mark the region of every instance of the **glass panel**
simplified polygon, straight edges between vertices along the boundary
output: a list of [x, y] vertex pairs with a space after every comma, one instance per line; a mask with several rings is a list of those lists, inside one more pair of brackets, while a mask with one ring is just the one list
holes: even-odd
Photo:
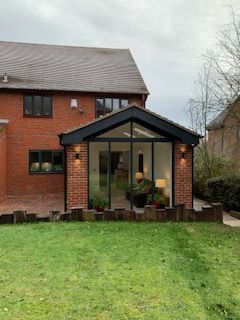
[[111, 208], [130, 208], [131, 204], [131, 190], [130, 163], [131, 165], [130, 158], [130, 143], [120, 142], [112, 142], [111, 145]]
[[113, 110], [118, 110], [119, 108], [119, 99], [113, 99]]
[[58, 172], [62, 172], [63, 170], [63, 152], [61, 151], [54, 151], [53, 156], [53, 171]]
[[138, 124], [133, 122], [133, 138], [163, 138], [165, 137], [161, 135]]
[[123, 108], [128, 106], [128, 100], [124, 99], [123, 98], [120, 102], [120, 108]]
[[108, 203], [109, 197], [109, 181], [108, 148], [108, 143], [94, 142], [90, 142], [89, 145], [89, 192], [90, 208], [94, 208], [94, 207], [98, 210], [102, 210], [110, 204]]
[[40, 171], [40, 163], [39, 152], [30, 152], [30, 170], [31, 172], [35, 172]]
[[129, 138], [131, 137], [130, 128], [130, 122], [127, 123], [121, 126], [117, 127], [102, 134], [97, 137], [101, 138]]
[[155, 186], [154, 197], [155, 201], [158, 201], [158, 206], [167, 206], [172, 205], [172, 144], [168, 143], [156, 142], [154, 145], [154, 176]]
[[105, 101], [105, 113], [108, 113], [112, 111], [112, 99], [110, 98], [106, 98]]
[[52, 108], [51, 97], [46, 96], [48, 97], [43, 97], [43, 115], [48, 116], [50, 116], [52, 112]]
[[32, 96], [24, 96], [24, 114], [28, 115], [32, 115]]
[[96, 117], [98, 117], [105, 114], [104, 101], [105, 100], [101, 98], [97, 98], [99, 99], [96, 99]]
[[40, 154], [42, 155], [41, 164], [41, 171], [45, 172], [49, 172], [52, 171], [52, 152], [50, 151], [44, 151]]
[[134, 142], [133, 145], [133, 209], [140, 212], [144, 212], [144, 206], [151, 203], [153, 183], [152, 182], [152, 143], [144, 142]]
[[42, 114], [42, 97], [40, 96], [34, 96], [34, 115], [39, 116], [43, 115]]

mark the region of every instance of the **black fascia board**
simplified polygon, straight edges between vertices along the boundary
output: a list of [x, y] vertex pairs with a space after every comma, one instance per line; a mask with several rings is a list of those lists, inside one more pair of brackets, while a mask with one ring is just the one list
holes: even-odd
[[198, 145], [200, 136], [191, 133], [184, 129], [177, 126], [172, 123], [165, 120], [137, 107], [132, 107], [127, 109], [126, 109], [95, 122], [71, 132], [67, 133], [61, 135], [62, 144], [77, 144], [82, 142], [88, 140], [88, 136], [89, 137], [97, 136], [105, 132], [123, 124], [131, 120], [165, 136], [173, 139], [178, 140], [186, 144], [191, 144]]

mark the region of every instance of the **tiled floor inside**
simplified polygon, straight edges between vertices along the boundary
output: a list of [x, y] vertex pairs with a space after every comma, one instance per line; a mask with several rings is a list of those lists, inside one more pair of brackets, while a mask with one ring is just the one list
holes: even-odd
[[64, 197], [65, 196], [57, 194], [59, 195], [37, 196], [13, 196], [9, 197], [0, 203], [0, 214], [5, 213], [11, 213], [15, 210], [23, 209], [25, 210], [29, 213], [36, 213], [43, 216], [49, 214], [49, 211], [54, 210], [60, 210], [62, 214], [64, 211]]

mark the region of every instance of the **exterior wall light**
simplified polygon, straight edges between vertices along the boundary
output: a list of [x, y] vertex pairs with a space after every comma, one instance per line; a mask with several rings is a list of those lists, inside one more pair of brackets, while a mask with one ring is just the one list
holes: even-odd
[[80, 158], [80, 153], [76, 153], [76, 160], [79, 160]]
[[182, 159], [185, 159], [185, 152], [182, 152]]

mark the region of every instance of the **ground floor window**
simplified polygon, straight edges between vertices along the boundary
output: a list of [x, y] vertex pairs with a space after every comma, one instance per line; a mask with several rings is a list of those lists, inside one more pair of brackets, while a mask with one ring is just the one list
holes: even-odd
[[32, 150], [30, 151], [29, 152], [29, 171], [31, 172], [52, 173], [59, 173], [63, 172], [64, 168], [63, 163], [63, 151], [61, 150]]
[[102, 202], [111, 208], [132, 208], [137, 211], [142, 211], [146, 204], [155, 204], [158, 208], [172, 205], [172, 142], [124, 142], [89, 142], [89, 206], [93, 207]]

